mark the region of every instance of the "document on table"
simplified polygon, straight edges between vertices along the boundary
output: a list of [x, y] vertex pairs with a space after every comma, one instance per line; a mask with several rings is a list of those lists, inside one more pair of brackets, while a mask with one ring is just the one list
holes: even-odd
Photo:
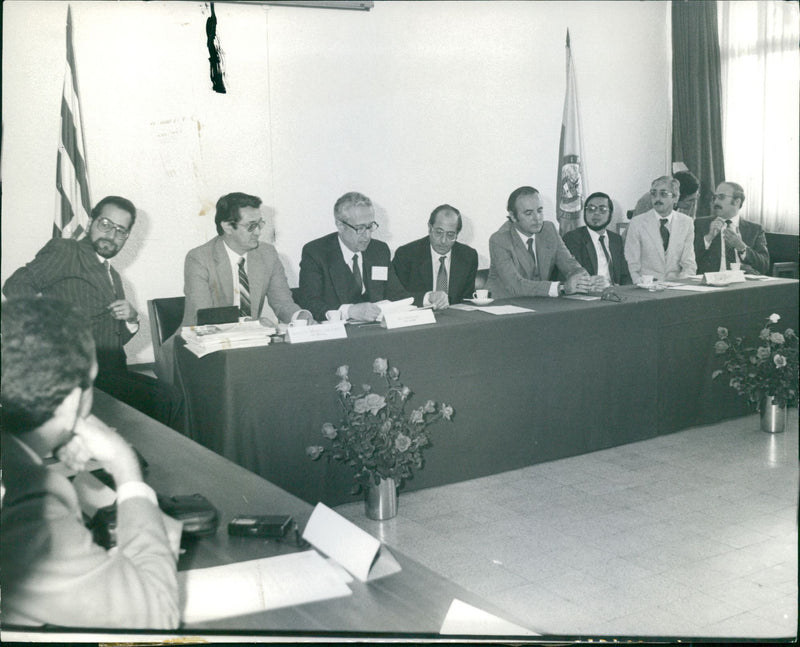
[[535, 636], [540, 635], [530, 630], [511, 622], [507, 621], [458, 599], [453, 599], [440, 630], [440, 634], [484, 636], [494, 635], [511, 636]]
[[535, 310], [512, 305], [500, 305], [498, 306], [482, 306], [476, 307], [476, 309], [485, 312], [496, 315], [501, 315], [523, 313], [535, 312]]
[[352, 595], [352, 591], [328, 562], [314, 550], [301, 552], [207, 568], [179, 572], [178, 577], [181, 596], [183, 623], [193, 623], [214, 620], [316, 601]]

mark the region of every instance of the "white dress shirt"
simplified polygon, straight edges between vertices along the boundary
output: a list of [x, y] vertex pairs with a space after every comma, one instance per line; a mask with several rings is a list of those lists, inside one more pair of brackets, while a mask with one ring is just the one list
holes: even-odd
[[[443, 255], [435, 251], [431, 245], [430, 249], [432, 265], [432, 283], [433, 289], [425, 294], [423, 300], [423, 306], [431, 305], [431, 293], [436, 290], [436, 286], [440, 264], [440, 259]], [[447, 273], [448, 289], [451, 276], [450, 272], [452, 252], [452, 247], [445, 256], [445, 269]]]
[[610, 256], [609, 238], [604, 228], [602, 231], [596, 231], [587, 227], [591, 239], [596, 253], [597, 261], [597, 275], [604, 277], [611, 281], [610, 269], [600, 241], [600, 235], [604, 236], [604, 240], [607, 252]]

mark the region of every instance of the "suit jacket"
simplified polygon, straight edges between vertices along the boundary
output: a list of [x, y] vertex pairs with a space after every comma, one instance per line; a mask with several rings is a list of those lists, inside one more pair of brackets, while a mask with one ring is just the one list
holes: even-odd
[[[434, 290], [433, 269], [430, 241], [428, 236], [399, 247], [396, 251], [392, 263], [396, 275], [402, 285], [415, 299], [414, 304], [421, 306], [426, 293]], [[458, 303], [473, 296], [478, 263], [478, 253], [469, 246], [456, 242], [451, 249], [450, 267], [448, 279], [448, 295], [450, 303]]]
[[[593, 276], [597, 274], [598, 268], [597, 253], [587, 226], [583, 226], [565, 234], [563, 239], [566, 246], [578, 262]], [[632, 283], [623, 248], [623, 241], [620, 235], [606, 229], [608, 245], [608, 250], [611, 257], [611, 264], [610, 271], [612, 282], [617, 285], [624, 285]]]
[[536, 258], [539, 271], [539, 280], [533, 279], [533, 260], [511, 221], [507, 221], [489, 238], [490, 258], [490, 268], [486, 286], [494, 298], [502, 298], [514, 296], [549, 296], [550, 284], [556, 277], [559, 272], [566, 277], [584, 270], [571, 254], [558, 234], [552, 222], [544, 222], [542, 229], [535, 237]]
[[[749, 273], [767, 274], [769, 270], [770, 259], [764, 231], [761, 225], [739, 218], [739, 233], [747, 249], [741, 262], [744, 270]], [[695, 219], [695, 236], [694, 243], [698, 269], [698, 273], [713, 272], [719, 271], [721, 250], [721, 236], [717, 235], [706, 250], [704, 239], [716, 217]], [[735, 255], [726, 253], [726, 269], [730, 269], [730, 263], [734, 261]]]
[[634, 217], [630, 222], [626, 236], [624, 250], [632, 281], [636, 284], [640, 283], [642, 275], [652, 275], [658, 280], [667, 280], [695, 276], [697, 268], [694, 249], [694, 222], [689, 216], [673, 210], [669, 243], [665, 253], [660, 232], [660, 216], [652, 209], [645, 213]]
[[[196, 325], [198, 309], [233, 305], [233, 273], [222, 236], [217, 236], [206, 243], [188, 252], [184, 267], [184, 291], [186, 299], [182, 325]], [[265, 310], [265, 300], [281, 322], [288, 322], [299, 307], [293, 300], [284, 269], [273, 245], [261, 242], [256, 249], [246, 252], [247, 271], [253, 312], [271, 316], [270, 310]]]
[[13, 435], [4, 432], [2, 439], [3, 484], [6, 489], [2, 506], [2, 528], [0, 535], [0, 577], [2, 588], [2, 615], [4, 623], [35, 625], [49, 624], [62, 626], [172, 629], [178, 626], [180, 614], [175, 558], [169, 544], [158, 507], [143, 497], [128, 498], [117, 507], [117, 550], [112, 553], [93, 543], [91, 534], [82, 523], [77, 493], [68, 479], [37, 462]]
[[[373, 239], [362, 254], [364, 267], [360, 268], [364, 285], [364, 294], [360, 293], [353, 276], [349, 259], [345, 260], [342, 254], [337, 233], [332, 233], [309, 242], [303, 247], [300, 265], [298, 303], [310, 311], [316, 320], [324, 322], [326, 311], [338, 309], [341, 305], [400, 298], [407, 295], [401, 288], [390, 262], [390, 252], [386, 243]], [[373, 268], [386, 267], [387, 280], [378, 280], [373, 277]]]
[[33, 296], [39, 294], [69, 302], [88, 318], [96, 345], [98, 364], [101, 372], [126, 369], [126, 357], [123, 347], [134, 335], [122, 321], [114, 319], [106, 307], [115, 300], [125, 298], [120, 276], [112, 266], [110, 272], [113, 279], [113, 287], [108, 273], [91, 245], [91, 241], [86, 237], [79, 241], [59, 238], [50, 240], [28, 264], [18, 269], [5, 283], [2, 291], [8, 297]]

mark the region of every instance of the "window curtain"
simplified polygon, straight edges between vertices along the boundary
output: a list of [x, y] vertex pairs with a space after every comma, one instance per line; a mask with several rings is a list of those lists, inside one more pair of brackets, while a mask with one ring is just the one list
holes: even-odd
[[715, 2], [692, 2], [685, 0], [673, 0], [672, 7], [673, 133], [673, 162], [682, 162], [700, 179], [700, 192], [697, 209], [697, 217], [709, 215], [711, 198], [718, 183], [725, 178], [722, 138], [721, 105], [720, 54], [717, 27], [717, 7]]
[[798, 158], [800, 110], [798, 94], [800, 86], [800, 10], [796, 2], [768, 0], [740, 1], [719, 3], [719, 23], [723, 100], [723, 136], [727, 177], [743, 186], [746, 196], [742, 212], [744, 218], [758, 222], [769, 232], [798, 234], [800, 187]]

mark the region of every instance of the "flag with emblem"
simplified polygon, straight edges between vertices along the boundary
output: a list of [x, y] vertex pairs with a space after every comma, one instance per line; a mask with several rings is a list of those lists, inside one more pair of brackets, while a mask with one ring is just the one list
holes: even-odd
[[566, 89], [562, 120], [558, 158], [556, 215], [559, 223], [559, 231], [562, 236], [580, 225], [583, 204], [586, 194], [585, 188], [586, 184], [577, 100], [577, 93], [571, 52], [569, 31], [567, 29], [566, 42]]
[[73, 238], [78, 239], [84, 235], [88, 224], [90, 208], [89, 186], [84, 149], [83, 132], [72, 36], [71, 9], [68, 5], [66, 29], [66, 65], [63, 84], [61, 107], [61, 122], [57, 158], [56, 181], [57, 192], [53, 231], [53, 237]]

